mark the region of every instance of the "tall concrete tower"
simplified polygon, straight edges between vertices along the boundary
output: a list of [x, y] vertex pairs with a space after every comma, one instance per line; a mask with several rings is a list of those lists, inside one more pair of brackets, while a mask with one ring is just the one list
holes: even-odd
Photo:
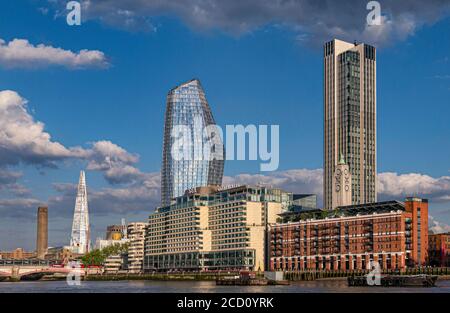
[[46, 207], [39, 207], [37, 213], [37, 237], [36, 248], [37, 258], [40, 259], [44, 259], [48, 249], [48, 208]]
[[344, 156], [352, 177], [352, 204], [361, 204], [375, 202], [377, 198], [376, 181], [376, 140], [376, 48], [366, 44], [350, 43], [334, 39], [324, 45], [324, 192], [324, 207], [328, 209], [332, 208], [333, 178], [339, 159], [340, 153]]
[[90, 236], [89, 215], [88, 208], [87, 189], [86, 185], [85, 174], [82, 170], [80, 173], [78, 188], [75, 205], [70, 246], [73, 253], [82, 254], [89, 252], [90, 248]]

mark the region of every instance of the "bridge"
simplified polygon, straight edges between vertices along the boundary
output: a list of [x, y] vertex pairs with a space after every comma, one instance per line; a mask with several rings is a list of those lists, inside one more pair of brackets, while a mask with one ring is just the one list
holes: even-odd
[[37, 280], [42, 278], [43, 276], [59, 274], [67, 275], [71, 273], [82, 276], [85, 274], [83, 269], [67, 266], [65, 267], [57, 265], [54, 262], [41, 260], [0, 260], [0, 281], [8, 279], [19, 280]]

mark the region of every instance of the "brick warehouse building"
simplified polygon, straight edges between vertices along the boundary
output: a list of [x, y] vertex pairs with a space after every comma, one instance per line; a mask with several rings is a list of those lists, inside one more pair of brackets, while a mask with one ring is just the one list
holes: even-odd
[[450, 233], [443, 233], [439, 234], [429, 234], [429, 249], [428, 253], [429, 259], [429, 263], [431, 266], [450, 267]]
[[333, 211], [316, 210], [300, 214], [298, 221], [271, 225], [269, 237], [270, 261], [271, 270], [295, 271], [312, 270], [357, 270], [370, 269], [370, 261], [378, 261], [382, 269], [399, 269], [424, 265], [427, 259], [428, 239], [428, 203], [427, 199], [407, 198], [405, 202], [391, 201], [341, 207]]

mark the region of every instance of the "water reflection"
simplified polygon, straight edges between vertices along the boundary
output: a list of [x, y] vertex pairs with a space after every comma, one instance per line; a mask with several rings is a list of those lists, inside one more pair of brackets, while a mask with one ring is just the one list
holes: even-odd
[[262, 292], [273, 293], [311, 293], [344, 292], [364, 293], [371, 292], [390, 292], [413, 293], [417, 292], [436, 293], [450, 293], [450, 280], [437, 281], [437, 286], [432, 288], [372, 287], [348, 287], [345, 280], [319, 280], [317, 281], [292, 282], [290, 286], [216, 286], [214, 282], [207, 281], [201, 282], [165, 281], [131, 281], [97, 282], [92, 281], [86, 282], [82, 282], [81, 286], [68, 286], [65, 281], [59, 281], [45, 282], [41, 281], [31, 282], [18, 282], [14, 283], [4, 282], [0, 282], [0, 293], [29, 292], [99, 292], [122, 293], [126, 292], [131, 293], [207, 293], [211, 292], [238, 293], [258, 293]]

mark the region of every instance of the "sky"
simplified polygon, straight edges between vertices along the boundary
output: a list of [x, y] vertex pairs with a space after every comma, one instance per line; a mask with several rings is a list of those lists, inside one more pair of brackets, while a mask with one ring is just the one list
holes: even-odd
[[322, 199], [323, 130], [323, 43], [334, 38], [368, 43], [377, 47], [377, 155], [379, 200], [403, 200], [405, 196], [416, 195], [430, 199], [430, 225], [434, 231], [450, 231], [450, 63], [450, 5], [448, 1], [380, 1], [382, 24], [367, 26], [367, 2], [358, 0], [347, 1], [191, 0], [175, 1], [115, 0], [81, 1], [81, 25], [68, 26], [66, 1], [54, 0], [2, 1], [0, 15], [0, 251], [19, 247], [35, 250], [36, 212], [38, 205], [49, 205], [49, 245], [54, 246], [67, 245], [69, 241], [79, 171], [86, 170], [92, 238], [103, 237], [107, 225], [120, 222], [122, 216], [128, 221], [144, 221], [159, 204], [163, 129], [166, 95], [171, 88], [193, 78], [200, 79], [218, 125], [280, 125], [280, 162], [277, 172], [260, 172], [260, 161], [226, 161], [224, 183], [264, 183], [298, 193], [316, 193]]

